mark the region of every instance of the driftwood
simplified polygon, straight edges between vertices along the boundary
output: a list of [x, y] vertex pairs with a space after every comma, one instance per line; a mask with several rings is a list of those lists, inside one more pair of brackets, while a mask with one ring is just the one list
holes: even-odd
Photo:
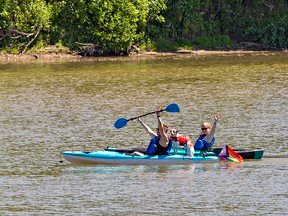
[[84, 56], [99, 56], [103, 54], [104, 53], [102, 47], [94, 44], [92, 43], [84, 43], [76, 42], [76, 44], [80, 46], [80, 54]]
[[128, 47], [126, 53], [127, 51], [127, 55], [130, 56], [134, 54], [138, 54], [140, 50], [136, 45], [132, 45]]
[[[42, 28], [42, 24], [38, 29], [37, 31], [31, 33], [23, 32], [20, 31], [14, 27], [9, 29], [0, 30], [0, 41], [7, 37], [12, 39], [15, 40], [25, 38], [29, 40], [30, 41], [21, 44], [20, 46], [24, 46], [24, 49], [19, 53], [24, 54], [30, 45], [35, 41], [39, 34]], [[32, 38], [30, 37], [35, 36]]]
[[27, 49], [30, 45], [38, 36], [42, 28], [42, 26], [40, 26], [38, 30], [32, 39], [26, 44], [24, 48], [21, 52], [21, 54], [24, 54], [25, 53]]
[[11, 29], [6, 29], [5, 31], [5, 29], [0, 31], [0, 40], [4, 39], [6, 37], [10, 37], [12, 39], [17, 39], [21, 37], [25, 37], [28, 38], [34, 35], [36, 33], [28, 33], [19, 31], [15, 28], [9, 28]]
[[129, 46], [126, 50], [122, 51], [114, 51], [106, 52], [105, 54], [105, 50], [100, 46], [92, 43], [82, 43], [76, 42], [76, 44], [80, 46], [80, 54], [86, 57], [87, 56], [99, 56], [108, 55], [126, 55], [130, 56], [139, 52], [139, 48], [135, 45], [133, 45]]

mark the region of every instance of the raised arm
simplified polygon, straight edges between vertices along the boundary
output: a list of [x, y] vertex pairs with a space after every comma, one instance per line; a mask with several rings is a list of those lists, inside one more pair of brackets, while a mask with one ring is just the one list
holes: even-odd
[[167, 134], [167, 131], [164, 130], [168, 130], [168, 128], [164, 128], [164, 126], [160, 116], [160, 111], [157, 111], [156, 114], [158, 121], [158, 125], [160, 137], [159, 144], [164, 147], [166, 147], [167, 146], [169, 142], [169, 138]]
[[148, 126], [139, 118], [137, 118], [137, 119], [146, 131], [153, 139], [156, 135], [157, 137], [157, 133], [156, 133]]
[[209, 133], [204, 139], [206, 142], [211, 143], [215, 133], [216, 129], [217, 122], [220, 120], [221, 116], [221, 114], [218, 114], [214, 116], [214, 121], [211, 129]]

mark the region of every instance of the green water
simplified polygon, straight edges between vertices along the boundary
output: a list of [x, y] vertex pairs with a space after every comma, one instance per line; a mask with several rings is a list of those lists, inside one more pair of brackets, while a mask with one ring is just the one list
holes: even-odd
[[[110, 62], [86, 62], [68, 63], [0, 64], [0, 142], [2, 150], [0, 154], [0, 172], [1, 192], [0, 215], [36, 215], [40, 214], [71, 215], [211, 215], [219, 214], [234, 215], [284, 215], [288, 213], [286, 184], [288, 163], [287, 159], [288, 79], [288, 56], [244, 56], [240, 57], [214, 57], [194, 59], [165, 59]], [[59, 163], [61, 150], [100, 150], [107, 146], [119, 147], [141, 145], [146, 146], [150, 139], [137, 122], [129, 122], [125, 128], [117, 130], [112, 126], [119, 117], [131, 118], [168, 105], [172, 102], [177, 102], [182, 110], [179, 114], [163, 114], [163, 120], [170, 126], [195, 139], [199, 135], [201, 121], [211, 121], [214, 114], [221, 112], [222, 118], [218, 125], [216, 146], [231, 145], [232, 147], [261, 148], [265, 150], [264, 158], [260, 161], [247, 161], [240, 165], [214, 164], [197, 164], [189, 166], [163, 166], [77, 167]], [[156, 126], [155, 115], [142, 118], [151, 128]]]

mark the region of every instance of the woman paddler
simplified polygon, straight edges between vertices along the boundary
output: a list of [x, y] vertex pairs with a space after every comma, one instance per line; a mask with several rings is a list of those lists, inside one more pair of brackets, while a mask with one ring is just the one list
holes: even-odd
[[[146, 154], [151, 155], [169, 155], [169, 153], [172, 147], [172, 142], [169, 138], [168, 133], [168, 126], [164, 124], [163, 123], [160, 116], [160, 109], [155, 112], [157, 117], [158, 125], [156, 132], [154, 131], [148, 126], [139, 118], [137, 118], [137, 119], [152, 139], [151, 139], [149, 144], [146, 150]], [[141, 155], [143, 154], [139, 152], [135, 152], [132, 154], [137, 155]]]
[[217, 123], [220, 119], [221, 118], [221, 114], [218, 114], [214, 116], [214, 121], [212, 126], [210, 122], [203, 122], [201, 125], [201, 131], [202, 131], [199, 137], [196, 141], [194, 145], [194, 149], [197, 150], [205, 151], [209, 151], [214, 144], [215, 142], [215, 138], [214, 136], [216, 128]]

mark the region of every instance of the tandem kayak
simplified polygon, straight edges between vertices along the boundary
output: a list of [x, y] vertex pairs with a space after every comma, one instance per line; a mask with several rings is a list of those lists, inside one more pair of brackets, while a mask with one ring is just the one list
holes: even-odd
[[[237, 153], [244, 159], [261, 159], [264, 153], [264, 150], [262, 149], [232, 149]], [[206, 156], [218, 156], [222, 149], [223, 148], [212, 148], [211, 151], [203, 152], [204, 151], [195, 150], [194, 156], [203, 156], [203, 154]], [[106, 151], [118, 152], [123, 153], [131, 153], [138, 149], [133, 148], [135, 147], [127, 148], [122, 148], [106, 147], [105, 150]], [[186, 154], [185, 149], [179, 148], [177, 150], [177, 154], [181, 155], [185, 155]], [[174, 152], [173, 147], [170, 153], [173, 154]]]
[[122, 165], [177, 165], [197, 163], [212, 163], [219, 162], [219, 158], [216, 156], [195, 156], [192, 158], [186, 157], [188, 156], [178, 154], [174, 155], [158, 155], [154, 156], [144, 155], [138, 156], [140, 155], [133, 155], [121, 152], [111, 151], [97, 151], [93, 152], [75, 151], [65, 151], [61, 153], [65, 159], [71, 163], [78, 164], [91, 164]]

